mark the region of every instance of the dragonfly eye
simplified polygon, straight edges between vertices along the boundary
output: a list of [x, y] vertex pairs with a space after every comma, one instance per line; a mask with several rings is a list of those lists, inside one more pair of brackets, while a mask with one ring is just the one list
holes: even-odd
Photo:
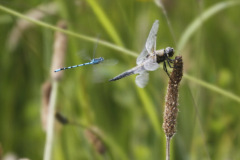
[[165, 50], [165, 54], [166, 54], [170, 57], [172, 57], [174, 54], [174, 49], [170, 47], [167, 47]]

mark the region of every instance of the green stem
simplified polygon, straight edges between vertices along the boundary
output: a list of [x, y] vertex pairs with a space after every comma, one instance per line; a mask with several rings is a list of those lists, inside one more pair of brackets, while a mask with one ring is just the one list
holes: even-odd
[[99, 20], [100, 22], [106, 30], [106, 31], [112, 38], [115, 43], [122, 47], [124, 46], [123, 43], [120, 38], [117, 31], [115, 29], [113, 25], [103, 10], [97, 2], [96, 0], [87, 0], [87, 1], [92, 8], [96, 16]]
[[239, 97], [232, 93], [224, 90], [218, 87], [213, 85], [201, 80], [191, 76], [187, 74], [184, 74], [184, 78], [185, 78], [191, 81], [196, 83], [197, 84], [206, 88], [215, 92], [223, 95], [227, 97], [240, 103], [240, 97]]
[[92, 42], [97, 43], [99, 44], [113, 49], [124, 53], [129, 55], [137, 57], [138, 55], [138, 53], [131, 51], [119, 46], [113, 44], [106, 41], [100, 40], [96, 38], [91, 38], [93, 37], [86, 36], [82, 34], [78, 34], [71, 31], [65, 30], [54, 26], [43, 22], [35, 19], [33, 19], [24, 15], [20, 13], [5, 7], [0, 5], [0, 10], [1, 10], [17, 17], [22, 18], [37, 25], [47, 28], [52, 30], [59, 31], [66, 34], [70, 36], [76, 37], [84, 40]]
[[143, 104], [143, 106], [153, 126], [153, 128], [159, 137], [160, 135], [161, 137], [161, 131], [162, 131], [160, 126], [161, 126], [159, 121], [158, 116], [154, 107], [154, 105], [149, 97], [144, 90], [136, 86], [140, 97]]

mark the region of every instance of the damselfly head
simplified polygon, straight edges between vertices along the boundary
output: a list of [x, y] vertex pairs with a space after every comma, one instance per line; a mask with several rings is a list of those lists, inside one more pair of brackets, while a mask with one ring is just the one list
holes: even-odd
[[100, 61], [104, 61], [104, 58], [102, 57], [99, 58]]
[[167, 57], [172, 57], [174, 54], [174, 49], [170, 47], [168, 47], [164, 50], [164, 54], [167, 54], [169, 56]]

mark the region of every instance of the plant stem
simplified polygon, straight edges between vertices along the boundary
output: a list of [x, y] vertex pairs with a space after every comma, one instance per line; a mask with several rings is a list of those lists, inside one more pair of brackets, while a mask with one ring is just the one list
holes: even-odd
[[170, 137], [166, 137], [166, 160], [170, 160], [170, 142], [171, 138]]
[[51, 160], [52, 150], [53, 146], [54, 134], [54, 124], [55, 110], [57, 94], [58, 82], [54, 81], [53, 82], [53, 88], [51, 92], [50, 99], [49, 107], [48, 110], [47, 127], [46, 134], [47, 132], [46, 139], [46, 140], [44, 152], [44, 160]]
[[208, 20], [210, 18], [216, 14], [224, 9], [226, 9], [233, 6], [240, 5], [240, 2], [238, 1], [223, 1], [225, 2], [220, 2], [214, 5], [205, 11], [189, 25], [185, 30], [182, 35], [180, 39], [176, 50], [178, 51], [182, 51], [183, 48], [186, 44], [188, 40], [189, 42], [190, 37], [200, 28], [204, 21]]
[[184, 72], [184, 76], [182, 76], [188, 80], [208, 89], [220, 94], [229, 98], [240, 103], [240, 97], [230, 92], [220, 88], [214, 85], [209, 83], [197, 78], [191, 76], [185, 73]]
[[138, 55], [137, 53], [126, 49], [123, 47], [118, 46], [114, 44], [108, 42], [106, 41], [96, 39], [98, 38], [94, 38], [87, 36], [86, 36], [82, 34], [78, 34], [71, 31], [66, 30], [43, 22], [29, 17], [13, 10], [8, 8], [1, 5], [0, 6], [0, 10], [1, 10], [5, 12], [20, 18], [22, 18], [26, 20], [42, 27], [44, 27], [52, 30], [59, 31], [68, 35], [79, 38], [84, 39], [82, 40], [98, 43], [101, 45], [111, 48], [120, 52], [122, 52], [129, 55], [137, 57]]

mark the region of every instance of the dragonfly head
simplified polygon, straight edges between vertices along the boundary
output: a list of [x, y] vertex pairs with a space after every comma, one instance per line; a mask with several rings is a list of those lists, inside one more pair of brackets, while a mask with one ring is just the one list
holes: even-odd
[[174, 54], [174, 49], [170, 47], [168, 47], [164, 50], [164, 54], [167, 54], [169, 56], [167, 57], [172, 57]]

